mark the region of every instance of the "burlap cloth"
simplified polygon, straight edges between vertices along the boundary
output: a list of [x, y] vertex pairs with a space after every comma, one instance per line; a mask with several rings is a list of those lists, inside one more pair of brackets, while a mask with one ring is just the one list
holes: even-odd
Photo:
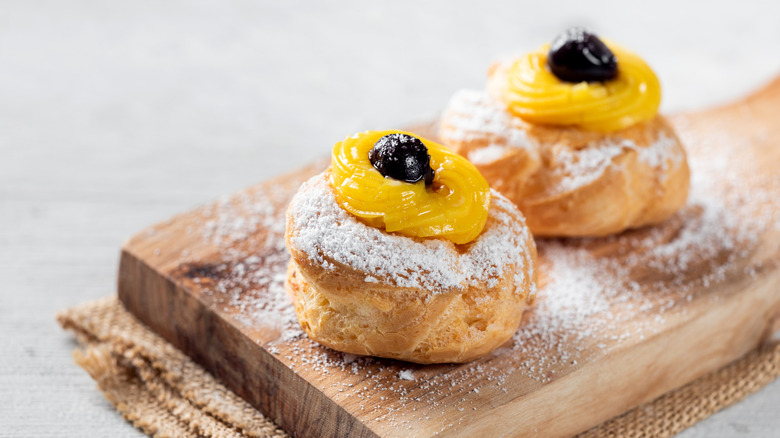
[[[216, 379], [181, 352], [151, 331], [126, 311], [116, 298], [111, 297], [66, 310], [57, 315], [62, 327], [75, 332], [82, 346], [74, 351], [74, 361], [91, 375], [107, 398], [128, 421], [148, 435], [182, 437], [196, 436], [217, 437], [288, 437], [286, 433], [247, 403], [221, 384]], [[725, 367], [606, 422], [580, 435], [584, 437], [669, 437], [764, 387], [780, 375], [780, 343], [774, 343], [754, 351]]]

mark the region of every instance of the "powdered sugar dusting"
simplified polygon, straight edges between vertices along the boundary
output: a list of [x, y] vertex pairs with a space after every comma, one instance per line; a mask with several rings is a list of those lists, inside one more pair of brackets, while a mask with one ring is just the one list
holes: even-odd
[[556, 193], [560, 193], [573, 191], [592, 183], [598, 179], [612, 166], [618, 166], [613, 160], [629, 151], [636, 151], [639, 161], [661, 171], [662, 180], [668, 177], [668, 170], [678, 168], [684, 160], [684, 156], [678, 145], [677, 139], [663, 135], [649, 146], [641, 147], [631, 140], [625, 139], [619, 141], [609, 140], [591, 144], [579, 150], [563, 149], [555, 157], [557, 166], [550, 169], [553, 175], [558, 175], [559, 183], [552, 189]]
[[531, 258], [524, 242], [530, 237], [521, 215], [505, 213], [517, 209], [505, 198], [493, 190], [491, 194], [491, 207], [488, 214], [488, 221], [482, 234], [469, 244], [468, 249], [462, 253], [450, 242], [443, 239], [416, 239], [388, 233], [363, 223], [339, 206], [325, 174], [320, 174], [307, 181], [291, 202], [289, 213], [294, 225], [290, 240], [293, 247], [303, 252], [318, 265], [333, 271], [342, 266], [368, 274], [367, 281], [382, 278], [400, 287], [430, 290], [435, 293], [457, 290], [473, 285], [495, 286], [504, 274], [504, 269], [510, 265], [517, 267], [518, 286], [523, 284], [525, 265], [524, 260]]
[[666, 171], [679, 167], [685, 158], [684, 154], [678, 146], [678, 141], [674, 138], [666, 135], [662, 135], [651, 145], [647, 147], [638, 147], [632, 142], [625, 146], [638, 151], [640, 161], [645, 163], [651, 167], [662, 170], [666, 176]]
[[218, 259], [191, 263], [185, 274], [219, 305], [232, 311], [236, 320], [249, 327], [265, 327], [275, 333], [282, 342], [302, 337], [303, 332], [297, 322], [293, 307], [285, 291], [286, 270], [290, 257], [284, 242], [284, 213], [288, 201], [296, 191], [297, 184], [284, 186], [279, 185], [267, 187], [262, 190], [246, 191], [230, 198], [222, 198], [204, 211], [203, 236], [211, 245], [220, 248]]
[[[271, 354], [337, 402], [357, 406], [367, 420], [411, 434], [422, 424], [455, 431], [489, 400], [498, 405], [517, 398], [517, 387], [533, 388], [556, 379], [617, 348], [644, 340], [683, 318], [691, 301], [719, 299], [711, 288], [737, 275], [760, 275], [761, 266], [752, 260], [766, 232], [780, 230], [777, 200], [780, 175], [770, 176], [768, 180], [750, 181], [751, 157], [713, 159], [712, 147], [704, 142], [691, 152], [692, 190], [688, 205], [665, 224], [598, 239], [543, 239], [538, 241], [540, 268], [538, 301], [525, 313], [523, 323], [510, 344], [481, 359], [466, 364], [425, 366], [339, 353], [312, 342], [301, 331], [283, 287], [288, 256], [283, 246], [284, 209], [297, 187], [284, 187], [251, 193], [217, 203], [207, 215], [204, 239], [220, 248], [220, 260], [200, 260], [190, 276], [217, 304], [233, 310], [229, 314], [249, 333], [273, 333], [272, 340], [256, 335]], [[653, 154], [644, 158], [652, 165], [674, 162]], [[454, 285], [461, 282], [451, 279], [437, 281]], [[254, 218], [238, 220], [251, 211]], [[366, 281], [380, 281], [375, 275]], [[723, 178], [727, 173], [739, 177]], [[723, 139], [711, 140], [722, 145]]]
[[[779, 177], [759, 184], [723, 188], [722, 175], [736, 164], [725, 160], [693, 159], [691, 165], [693, 176], [692, 189], [688, 205], [663, 224], [600, 239], [547, 239], [536, 241], [540, 256], [542, 277], [537, 305], [525, 315], [524, 323], [515, 336], [514, 350], [521, 354], [520, 369], [533, 378], [545, 382], [551, 379], [549, 373], [559, 365], [581, 362], [585, 355], [603, 354], [618, 341], [641, 340], [664, 328], [668, 315], [687, 310], [682, 304], [691, 301], [712, 286], [738, 274], [754, 275], [756, 268], [747, 261], [759, 243], [759, 237], [776, 226], [777, 207], [760, 211], [749, 207], [743, 196], [725, 196], [735, 190], [761, 197], [780, 187]], [[704, 147], [701, 153], [710, 154]]]
[[412, 370], [406, 369], [401, 371], [398, 374], [399, 379], [411, 381], [415, 380], [414, 375]]
[[[526, 316], [524, 323], [514, 337], [516, 350], [522, 353], [524, 370], [539, 381], [549, 381], [546, 372], [552, 367], [583, 359], [582, 354], [604, 353], [608, 345], [615, 345], [616, 340], [641, 340], [663, 328], [667, 312], [686, 311], [679, 304], [693, 299], [700, 286], [714, 285], [740, 270], [734, 248], [748, 248], [755, 243], [755, 235], [728, 216], [728, 211], [710, 199], [695, 200], [675, 217], [662, 226], [625, 233], [619, 236], [604, 239], [562, 240], [542, 240], [537, 243], [543, 263], [539, 270], [544, 274], [537, 304]], [[618, 246], [624, 250], [601, 255], [604, 246]]]
[[492, 163], [502, 158], [506, 154], [507, 150], [505, 146], [490, 144], [488, 146], [470, 151], [467, 156], [468, 160], [475, 164], [487, 164]]
[[560, 181], [554, 188], [554, 192], [570, 192], [591, 183], [601, 177], [606, 170], [611, 164], [613, 159], [623, 153], [623, 148], [616, 144], [606, 144], [584, 148], [578, 152], [567, 149], [562, 150], [556, 157], [556, 166], [551, 169], [552, 174], [558, 176]]
[[[466, 157], [475, 164], [490, 164], [504, 157], [508, 148], [521, 148], [530, 151], [533, 156], [539, 156], [542, 148], [554, 148], [555, 144], [541, 144], [531, 140], [523, 129], [517, 127], [518, 121], [500, 103], [495, 101], [485, 91], [460, 90], [452, 98], [442, 120], [447, 121], [442, 126], [444, 138], [454, 141], [464, 141], [485, 140], [489, 141], [488, 145], [468, 152]], [[608, 137], [578, 149], [561, 149], [555, 154], [553, 162], [548, 170], [556, 183], [549, 187], [549, 196], [573, 191], [592, 183], [597, 180], [612, 166], [618, 166], [613, 160], [629, 151], [635, 151], [640, 162], [660, 171], [662, 179], [666, 178], [669, 170], [679, 168], [685, 157], [675, 137], [662, 135], [648, 146], [639, 146], [633, 140]]]
[[536, 149], [536, 145], [529, 139], [525, 131], [513, 127], [512, 116], [499, 104], [491, 100], [485, 92], [472, 90], [460, 90], [453, 95], [448, 105], [443, 119], [450, 120], [446, 127], [448, 139], [460, 141], [468, 141], [476, 138], [495, 137], [505, 139], [506, 146], [518, 148]]

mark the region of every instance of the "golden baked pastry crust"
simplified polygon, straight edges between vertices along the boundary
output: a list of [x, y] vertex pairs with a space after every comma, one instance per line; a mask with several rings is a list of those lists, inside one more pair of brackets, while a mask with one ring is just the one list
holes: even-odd
[[[456, 245], [442, 239], [421, 239], [390, 234], [359, 222], [347, 214], [331, 211], [332, 192], [321, 175], [307, 182], [293, 200], [288, 211], [286, 240], [291, 256], [286, 285], [302, 327], [311, 339], [341, 352], [391, 358], [420, 363], [465, 362], [488, 353], [510, 339], [519, 325], [524, 309], [535, 293], [536, 251], [532, 236], [525, 225], [522, 215], [512, 203], [494, 191], [487, 223], [482, 234], [469, 244]], [[442, 258], [416, 267], [419, 272], [407, 272], [416, 262], [434, 254]], [[362, 247], [364, 241], [386, 246], [373, 262], [373, 248]], [[332, 240], [317, 232], [332, 222]], [[349, 234], [340, 234], [356, 232], [355, 242], [343, 245]], [[391, 258], [398, 253], [398, 259], [382, 263], [381, 258]], [[375, 262], [378, 269], [367, 269]]]
[[471, 160], [491, 185], [518, 205], [533, 233], [538, 236], [601, 236], [664, 221], [686, 203], [689, 187], [689, 170], [684, 149], [670, 124], [661, 116], [609, 134], [588, 131], [574, 127], [534, 125], [510, 114], [484, 92], [462, 91], [455, 95], [441, 119], [439, 135], [442, 142]]

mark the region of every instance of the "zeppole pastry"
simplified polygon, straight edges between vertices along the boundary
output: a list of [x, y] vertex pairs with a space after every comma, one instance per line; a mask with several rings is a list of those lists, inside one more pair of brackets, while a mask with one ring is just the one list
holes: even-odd
[[365, 131], [334, 145], [331, 168], [304, 183], [292, 200], [287, 212], [286, 244], [291, 255], [286, 286], [301, 326], [311, 339], [341, 352], [391, 358], [420, 363], [465, 362], [485, 354], [509, 340], [517, 329], [524, 310], [535, 294], [536, 248], [522, 214], [512, 202], [490, 188], [484, 178], [466, 159], [431, 141], [403, 131]]
[[658, 112], [661, 96], [660, 82], [641, 57], [579, 28], [572, 28], [532, 53], [499, 62], [490, 67], [486, 91], [459, 91], [451, 100], [441, 119], [439, 137], [443, 143], [470, 160], [481, 172], [492, 186], [518, 205], [535, 236], [601, 236], [663, 221], [686, 203], [689, 186], [689, 171], [684, 150], [672, 127]]

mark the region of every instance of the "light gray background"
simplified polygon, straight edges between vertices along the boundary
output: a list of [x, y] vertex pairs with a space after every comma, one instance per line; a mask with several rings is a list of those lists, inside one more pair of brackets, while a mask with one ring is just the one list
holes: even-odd
[[[664, 111], [675, 111], [721, 103], [740, 96], [780, 73], [780, 2], [749, 3], [657, 1], [639, 6], [620, 2], [436, 2], [396, 1], [381, 5], [342, 1], [327, 6], [313, 2], [240, 0], [224, 1], [95, 0], [43, 1], [0, 1], [0, 279], [0, 436], [139, 436], [106, 402], [86, 373], [72, 363], [73, 340], [53, 322], [56, 310], [114, 293], [119, 246], [125, 238], [150, 224], [214, 198], [293, 169], [327, 153], [334, 142], [358, 130], [390, 128], [434, 116], [458, 87], [482, 87], [487, 64], [498, 55], [535, 48], [569, 25], [584, 24], [642, 54], [658, 73], [664, 86]], [[684, 437], [777, 436], [780, 429], [780, 381], [687, 431]]]

